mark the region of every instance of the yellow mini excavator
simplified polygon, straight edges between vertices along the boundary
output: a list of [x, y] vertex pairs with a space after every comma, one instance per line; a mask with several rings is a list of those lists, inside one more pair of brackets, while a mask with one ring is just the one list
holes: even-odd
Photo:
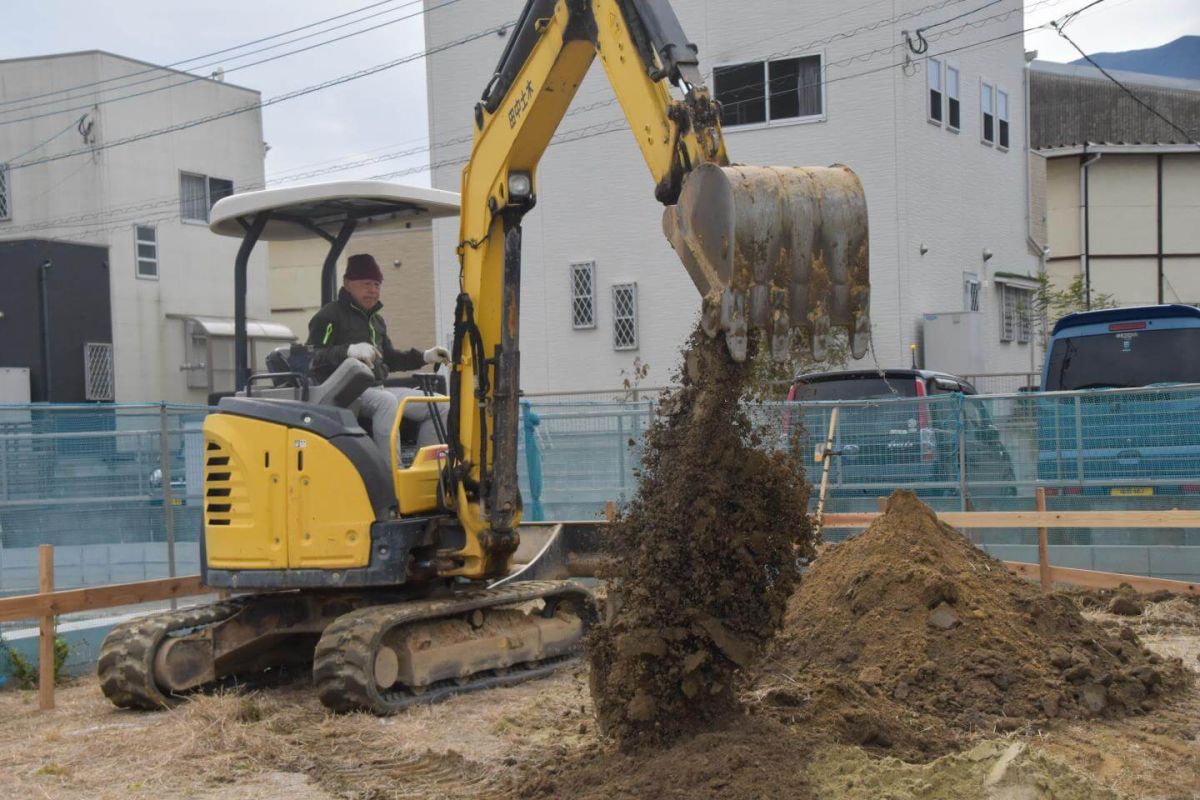
[[266, 374], [249, 375], [245, 311], [246, 267], [254, 242], [292, 227], [330, 242], [321, 289], [330, 298], [338, 255], [359, 222], [438, 208], [439, 198], [399, 197], [366, 184], [323, 195], [232, 196], [214, 207], [214, 229], [244, 237], [235, 268], [237, 395], [224, 398], [205, 422], [203, 578], [206, 585], [235, 595], [212, 605], [146, 616], [115, 627], [102, 647], [98, 670], [104, 693], [116, 706], [151, 709], [169, 706], [189, 693], [309, 663], [320, 698], [329, 709], [386, 714], [454, 692], [514, 682], [546, 673], [573, 655], [597, 613], [588, 589], [571, 578], [590, 574], [601, 534], [596, 524], [523, 525], [517, 479], [521, 220], [536, 202], [536, 167], [592, 62], [598, 56], [655, 182], [665, 232], [703, 298], [701, 319], [707, 333], [724, 336], [733, 359], [745, 359], [749, 328], [764, 328], [774, 349], [803, 329], [819, 353], [831, 328], [845, 328], [855, 356], [864, 354], [869, 333], [866, 205], [860, 183], [849, 169], [730, 166], [720, 125], [721, 108], [704, 85], [697, 57], [667, 0], [528, 0], [474, 114], [474, 147], [462, 176], [460, 263], [448, 396], [422, 396], [414, 401], [450, 404], [443, 444], [422, 448], [410, 460], [379, 452], [354, 415], [355, 402], [373, 378], [360, 362], [348, 360], [318, 386], [306, 376], [299, 347]]

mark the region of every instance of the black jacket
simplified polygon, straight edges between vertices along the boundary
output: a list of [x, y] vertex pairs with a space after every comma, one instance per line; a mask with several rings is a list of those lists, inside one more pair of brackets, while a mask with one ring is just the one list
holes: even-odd
[[382, 303], [377, 303], [371, 310], [365, 310], [355, 302], [350, 294], [344, 288], [339, 291], [338, 299], [322, 307], [313, 317], [309, 324], [308, 344], [315, 349], [310, 371], [316, 380], [323, 381], [346, 359], [349, 345], [364, 342], [372, 343], [382, 353], [382, 359], [376, 361], [374, 370], [377, 380], [385, 379], [389, 370], [407, 371], [419, 369], [424, 363], [423, 352], [416, 349], [396, 350], [389, 339], [384, 321], [381, 315]]

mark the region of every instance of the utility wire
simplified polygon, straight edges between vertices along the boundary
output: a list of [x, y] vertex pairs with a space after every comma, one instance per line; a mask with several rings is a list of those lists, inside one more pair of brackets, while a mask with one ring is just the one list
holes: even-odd
[[[333, 21], [384, 5], [394, 3], [396, 0], [382, 0], [338, 15], [319, 20], [302, 26], [247, 42], [160, 66], [155, 66], [135, 72], [51, 91], [40, 94], [0, 101], [1, 106], [63, 94], [110, 83], [165, 69], [173, 69], [185, 64], [238, 50]], [[394, 10], [417, 4], [423, 0], [410, 0]]]
[[[73, 129], [79, 129], [82, 124], [87, 117], [86, 113], [70, 123], [64, 128], [47, 139], [8, 160], [9, 161], [15, 161], [28, 155], [44, 147], [57, 139], [66, 133]], [[6, 163], [1, 160], [0, 163]]]
[[[1195, 136], [1170, 119], [1146, 102], [1098, 63], [1067, 35], [1063, 29], [1064, 23], [1050, 22], [1051, 26], [1056, 30], [1059, 35], [1074, 47], [1088, 63], [1093, 66], [1118, 87], [1136, 103], [1150, 113], [1165, 123], [1174, 130], [1183, 136], [1187, 143], [1200, 147], [1200, 143]], [[1068, 17], [1066, 22], [1071, 21], [1078, 14]], [[1095, 5], [1105, 0], [1097, 0], [1090, 5]]]
[[[445, 0], [441, 4], [395, 19], [337, 37], [283, 53], [279, 53], [259, 60], [229, 68], [226, 73], [232, 72], [257, 66], [308, 51], [420, 16], [430, 11], [434, 11], [461, 1], [459, 0]], [[85, 103], [84, 105], [50, 111], [15, 119], [0, 120], [0, 126], [57, 116], [74, 111], [94, 108], [123, 100], [140, 97], [204, 80], [210, 80], [208, 76], [199, 75], [190, 77], [175, 83], [120, 96]], [[162, 76], [143, 80], [139, 83], [154, 82], [162, 79]], [[0, 113], [15, 113], [29, 106]], [[63, 101], [51, 101], [42, 105], [50, 105]], [[269, 49], [282, 45], [272, 45]]]
[[[266, 185], [292, 182], [344, 170], [432, 151], [431, 147], [423, 146], [337, 164], [328, 167], [295, 174], [286, 173], [266, 181], [238, 182], [239, 192], [262, 188]], [[78, 223], [112, 214], [142, 211], [178, 203], [178, 196], [174, 194], [159, 199], [122, 207], [107, 209], [5, 229], [10, 232], [58, 227], [75, 227]], [[421, 173], [447, 165], [466, 163], [464, 158], [370, 176], [373, 180]], [[935, 34], [934, 42], [944, 37], [957, 35], [967, 28], [981, 28], [990, 22], [1010, 18], [1017, 10], [1007, 12], [960, 26], [955, 29]], [[861, 53], [823, 66], [823, 71], [829, 67], [852, 63], [859, 60], [868, 61], [877, 54], [898, 49], [904, 44]], [[583, 113], [615, 104], [615, 96], [608, 99], [582, 106], [574, 106], [566, 116]], [[1021, 31], [936, 54], [932, 57], [984, 45], [1043, 27], [1035, 26]], [[893, 68], [898, 65], [890, 64], [880, 68], [835, 78], [824, 78], [823, 83], [833, 83]], [[806, 49], [831, 38], [849, 38], [844, 32], [819, 40], [815, 40], [769, 56], [785, 55], [796, 49]], [[435, 142], [435, 147], [442, 148], [469, 142], [473, 139], [472, 134]], [[600, 124], [604, 125], [623, 126], [624, 118], [616, 118]], [[1030, 7], [1056, 4], [1062, 0], [1041, 0]], [[579, 135], [579, 130], [588, 131], [598, 126], [588, 126], [562, 135]], [[614, 132], [622, 128], [617, 127], [600, 133]], [[879, 24], [859, 27], [875, 28]], [[812, 88], [815, 84], [798, 88]]]
[[396, 67], [476, 40], [512, 26], [512, 21], [443, 44], [433, 48], [370, 67], [262, 101], [197, 118], [169, 126], [144, 132], [90, 147], [81, 148], [32, 160], [9, 164], [10, 170], [21, 169], [83, 155], [88, 155], [170, 133], [176, 132], [230, 117], [257, 110], [383, 72]]

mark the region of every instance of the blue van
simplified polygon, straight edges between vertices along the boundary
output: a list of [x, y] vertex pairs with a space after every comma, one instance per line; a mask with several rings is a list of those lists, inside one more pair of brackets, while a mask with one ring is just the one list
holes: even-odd
[[[1038, 400], [1039, 478], [1051, 484], [1048, 494], [1144, 497], [1159, 495], [1200, 494], [1200, 396], [1200, 388], [1171, 390], [1164, 387], [1180, 384], [1200, 384], [1200, 308], [1182, 305], [1163, 305], [1099, 310], [1068, 315], [1054, 325], [1042, 379], [1043, 391], [1120, 390], [1043, 396]], [[1141, 387], [1156, 387], [1152, 392], [1129, 391]]]

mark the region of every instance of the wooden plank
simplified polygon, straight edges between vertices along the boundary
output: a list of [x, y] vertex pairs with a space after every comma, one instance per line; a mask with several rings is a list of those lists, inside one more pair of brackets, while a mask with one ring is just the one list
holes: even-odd
[[[1085, 588], [1115, 588], [1124, 582], [1140, 593], [1149, 593], [1163, 590], [1180, 594], [1196, 596], [1200, 595], [1200, 585], [1183, 581], [1147, 577], [1105, 572], [1050, 566], [1050, 576], [1053, 583], [1072, 585]], [[1039, 579], [1040, 565], [1018, 562], [1003, 562], [1014, 574], [1034, 580]]]
[[839, 412], [840, 408], [836, 407], [831, 412], [825, 444], [821, 453], [822, 473], [815, 519], [815, 534], [819, 536], [823, 517], [832, 457], [831, 455], [834, 443]]
[[[38, 687], [39, 709], [45, 711], [54, 709], [54, 672], [55, 628], [53, 614], [46, 613], [41, 616], [39, 622], [39, 680]], [[39, 548], [39, 594], [45, 595], [54, 591], [54, 546], [49, 544], [41, 544]]]
[[47, 615], [51, 616], [81, 611], [123, 606], [210, 593], [201, 583], [199, 575], [187, 576], [29, 595], [0, 598], [0, 622], [31, 619]]
[[[938, 515], [943, 522], [959, 528], [1144, 528], [1200, 528], [1200, 511], [1184, 510], [1163, 510], [1159, 511], [1059, 511], [963, 512], [945, 512]], [[862, 512], [858, 513], [827, 513], [823, 522], [823, 528], [851, 528], [866, 527], [877, 517], [877, 513]]]
[[[1038, 527], [1039, 580], [1043, 593], [1049, 594], [1053, 591], [1048, 550], [1048, 527]], [[1046, 512], [1045, 488], [1039, 486], [1036, 491], [1036, 507], [1038, 512]]]

